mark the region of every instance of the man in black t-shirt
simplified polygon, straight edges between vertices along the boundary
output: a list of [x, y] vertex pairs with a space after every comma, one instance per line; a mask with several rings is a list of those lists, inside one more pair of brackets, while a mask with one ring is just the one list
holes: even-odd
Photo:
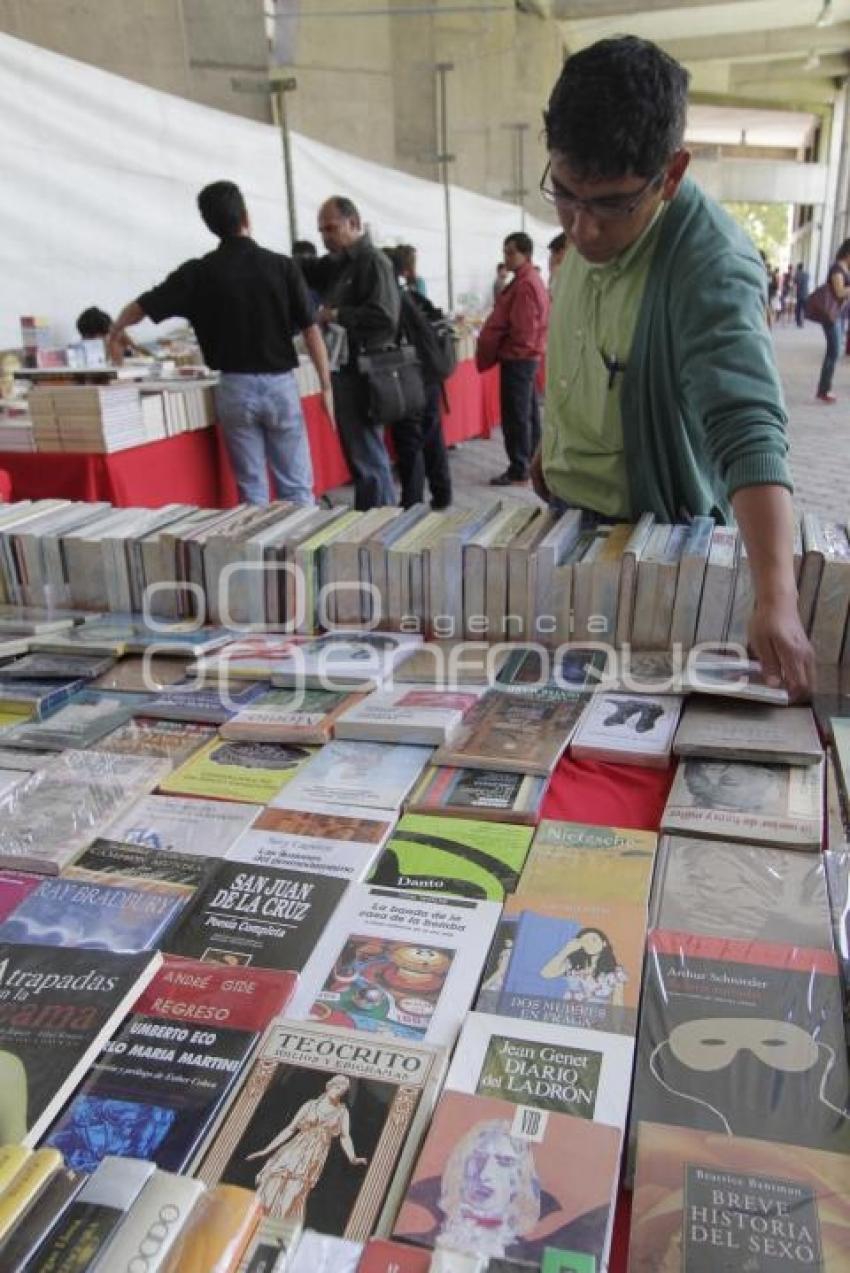
[[218, 247], [202, 258], [187, 260], [158, 285], [126, 305], [109, 334], [110, 353], [120, 362], [125, 329], [147, 317], [156, 322], [178, 316], [192, 323], [207, 365], [222, 373], [216, 391], [217, 410], [242, 501], [261, 505], [269, 501], [267, 468], [271, 469], [277, 498], [301, 504], [313, 504], [310, 450], [294, 370], [299, 365], [292, 338], [300, 330], [319, 377], [324, 404], [334, 424], [330, 376], [324, 343], [302, 275], [289, 257], [261, 248], [251, 237], [247, 210], [240, 189], [230, 181], [219, 181], [205, 187], [198, 196], [198, 207], [205, 224], [220, 240]]

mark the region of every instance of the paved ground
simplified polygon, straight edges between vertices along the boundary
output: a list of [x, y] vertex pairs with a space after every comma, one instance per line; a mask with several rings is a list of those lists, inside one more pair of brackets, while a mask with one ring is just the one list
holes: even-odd
[[[850, 496], [847, 489], [850, 472], [850, 358], [841, 355], [833, 387], [840, 401], [830, 407], [815, 401], [815, 389], [825, 342], [821, 329], [809, 323], [802, 329], [782, 327], [775, 330], [776, 354], [786, 396], [790, 422], [791, 457], [796, 489], [795, 501], [800, 511], [816, 511], [835, 521], [850, 519]], [[472, 507], [485, 495], [498, 494], [501, 498], [537, 502], [530, 490], [506, 487], [493, 492], [488, 485], [489, 479], [504, 470], [506, 459], [499, 430], [490, 439], [468, 442], [452, 450], [450, 459], [457, 506]], [[329, 493], [334, 503], [352, 503], [352, 488], [347, 485]]]

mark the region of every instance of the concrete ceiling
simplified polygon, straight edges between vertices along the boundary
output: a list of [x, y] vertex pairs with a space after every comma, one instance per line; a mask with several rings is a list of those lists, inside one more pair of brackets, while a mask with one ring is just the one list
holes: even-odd
[[690, 141], [728, 145], [740, 144], [743, 132], [746, 146], [798, 149], [808, 143], [816, 124], [831, 107], [843, 82], [850, 74], [850, 0], [551, 0], [550, 12], [557, 21], [568, 54], [608, 36], [630, 33], [656, 41], [690, 69], [692, 80], [688, 137]]

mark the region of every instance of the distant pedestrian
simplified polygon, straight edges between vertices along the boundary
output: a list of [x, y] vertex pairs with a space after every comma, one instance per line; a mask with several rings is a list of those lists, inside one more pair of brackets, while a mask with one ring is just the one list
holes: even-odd
[[828, 283], [839, 306], [834, 321], [822, 321], [826, 342], [826, 350], [821, 369], [816, 396], [818, 400], [824, 403], [833, 403], [837, 400], [832, 391], [833, 378], [840, 348], [841, 314], [850, 298], [850, 239], [846, 239], [839, 248], [835, 260], [831, 266], [828, 277]]
[[495, 277], [492, 289], [492, 303], [495, 304], [500, 294], [510, 284], [510, 273], [503, 260], [497, 264]]
[[808, 299], [810, 283], [810, 275], [803, 262], [799, 262], [796, 268], [795, 279], [796, 298], [795, 303], [795, 315], [796, 325], [801, 328], [804, 326], [805, 319], [804, 315], [805, 303]]
[[555, 279], [568, 249], [568, 240], [565, 232], [561, 231], [548, 243], [548, 257], [549, 279], [548, 286], [550, 295], [552, 295]]

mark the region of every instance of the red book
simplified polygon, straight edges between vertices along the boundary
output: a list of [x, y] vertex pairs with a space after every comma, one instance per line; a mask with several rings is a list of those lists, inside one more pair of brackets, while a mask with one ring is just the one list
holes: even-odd
[[297, 987], [298, 975], [294, 972], [213, 964], [167, 955], [160, 970], [134, 1006], [133, 1013], [166, 1018], [186, 1024], [204, 1025], [262, 1032], [272, 1018], [283, 1013]]
[[431, 1261], [431, 1252], [394, 1241], [382, 1239], [370, 1239], [366, 1245], [357, 1268], [357, 1273], [428, 1273]]
[[0, 875], [0, 921], [5, 920], [15, 909], [42, 881], [44, 877], [12, 870], [1, 870]]

